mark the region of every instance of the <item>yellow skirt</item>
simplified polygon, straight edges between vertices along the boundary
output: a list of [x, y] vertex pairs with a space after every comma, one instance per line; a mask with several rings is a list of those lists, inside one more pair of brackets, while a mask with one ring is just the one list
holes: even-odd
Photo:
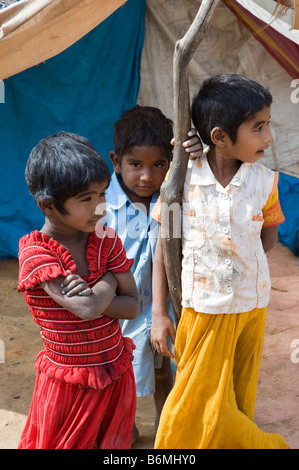
[[155, 449], [279, 449], [288, 448], [288, 444], [279, 434], [263, 432], [253, 421], [257, 385], [263, 346], [267, 308], [254, 310], [245, 313], [216, 315], [199, 313], [191, 309], [183, 309], [178, 328], [175, 346], [177, 369], [175, 384], [164, 405], [156, 437]]

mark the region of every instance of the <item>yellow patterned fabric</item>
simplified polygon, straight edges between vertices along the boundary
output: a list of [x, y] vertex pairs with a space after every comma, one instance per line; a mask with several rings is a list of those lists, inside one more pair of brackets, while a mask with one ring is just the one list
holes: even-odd
[[276, 186], [276, 189], [272, 195], [269, 198], [266, 205], [265, 206], [262, 211], [264, 220], [263, 227], [269, 227], [279, 225], [285, 221], [285, 218], [281, 209], [281, 208], [278, 195], [278, 189]]
[[196, 312], [190, 308], [183, 308], [178, 328], [175, 346], [177, 369], [175, 385], [168, 397], [162, 412], [155, 442], [155, 449], [288, 449], [286, 441], [278, 434], [263, 432], [253, 421], [257, 383], [262, 352], [267, 308], [255, 309], [250, 312], [226, 315], [227, 314], [212, 315]]

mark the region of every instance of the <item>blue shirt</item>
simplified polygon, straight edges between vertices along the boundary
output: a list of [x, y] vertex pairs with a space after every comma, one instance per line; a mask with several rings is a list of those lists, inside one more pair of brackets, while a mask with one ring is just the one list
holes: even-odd
[[113, 173], [106, 195], [106, 214], [102, 220], [103, 224], [112, 227], [121, 239], [128, 257], [134, 259], [132, 270], [140, 297], [140, 314], [134, 320], [121, 320], [121, 324], [123, 335], [131, 337], [135, 345], [133, 365], [137, 392], [137, 396], [145, 396], [155, 392], [154, 368], [158, 365], [162, 357], [156, 357], [156, 353], [150, 342], [150, 331], [152, 319], [152, 270], [154, 255], [159, 229], [159, 223], [151, 217], [151, 212], [160, 193], [153, 193], [148, 215], [139, 207], [133, 204], [122, 188], [115, 173]]

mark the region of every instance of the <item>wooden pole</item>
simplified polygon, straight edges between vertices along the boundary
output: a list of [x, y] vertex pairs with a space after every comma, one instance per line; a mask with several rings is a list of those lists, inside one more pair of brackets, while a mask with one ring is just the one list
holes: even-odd
[[165, 266], [169, 289], [172, 300], [177, 324], [180, 318], [181, 306], [181, 239], [180, 234], [181, 230], [180, 209], [184, 183], [188, 162], [188, 156], [182, 146], [186, 138], [191, 125], [190, 110], [189, 87], [187, 68], [192, 56], [202, 40], [211, 21], [218, 4], [220, 0], [202, 0], [201, 5], [193, 22], [183, 38], [177, 41], [174, 54], [173, 63], [174, 112], [175, 145], [172, 165], [167, 182], [163, 183], [161, 190], [161, 231]]

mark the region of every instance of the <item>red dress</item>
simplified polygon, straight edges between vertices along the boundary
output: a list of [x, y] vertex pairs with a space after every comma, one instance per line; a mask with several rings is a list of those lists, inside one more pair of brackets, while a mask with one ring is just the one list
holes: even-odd
[[[76, 265], [69, 251], [55, 240], [37, 231], [20, 239], [19, 252], [19, 291], [23, 291], [34, 320], [40, 327], [44, 348], [37, 356], [35, 367], [38, 373], [28, 418], [20, 440], [19, 448], [43, 449], [106, 448], [130, 448], [136, 405], [136, 393], [132, 364], [134, 344], [130, 338], [123, 337], [118, 320], [102, 315], [94, 320], [82, 320], [58, 304], [40, 287], [40, 283], [61, 276], [67, 276], [67, 269], [76, 274]], [[91, 274], [84, 279], [92, 288], [108, 270], [112, 272], [124, 272], [131, 268], [133, 261], [127, 259], [125, 251], [119, 238], [112, 229], [103, 227], [103, 238], [98, 238], [94, 233], [90, 233], [86, 251], [86, 256]]]

